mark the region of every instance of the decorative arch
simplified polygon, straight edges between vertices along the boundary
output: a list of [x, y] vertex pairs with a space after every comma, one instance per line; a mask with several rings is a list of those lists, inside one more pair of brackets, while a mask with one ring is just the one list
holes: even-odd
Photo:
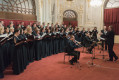
[[74, 27], [78, 25], [77, 19], [78, 17], [77, 13], [73, 10], [65, 10], [63, 14], [63, 20], [64, 24], [68, 26], [71, 25]]
[[63, 20], [68, 20], [73, 21], [71, 20], [75, 21], [73, 20], [77, 21], [77, 15], [75, 11], [71, 10], [66, 10], [65, 12], [64, 10], [63, 16]]
[[119, 0], [108, 0], [107, 5], [106, 3], [106, 8], [115, 8], [119, 7]]

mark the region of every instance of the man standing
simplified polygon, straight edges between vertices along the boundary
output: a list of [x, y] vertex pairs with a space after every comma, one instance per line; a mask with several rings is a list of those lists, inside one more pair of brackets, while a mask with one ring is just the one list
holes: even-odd
[[113, 50], [114, 42], [114, 34], [115, 36], [112, 26], [109, 26], [109, 30], [107, 34], [107, 41], [109, 54], [109, 60], [107, 61], [113, 61], [113, 56], [115, 59], [114, 61], [117, 61], [118, 58]]

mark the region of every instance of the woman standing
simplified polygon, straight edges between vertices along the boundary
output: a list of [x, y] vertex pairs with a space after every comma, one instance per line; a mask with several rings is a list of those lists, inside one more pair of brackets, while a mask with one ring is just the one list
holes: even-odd
[[[4, 73], [3, 75], [4, 67], [3, 54], [2, 46], [0, 42], [0, 79], [3, 78], [4, 78]], [[4, 28], [3, 30], [4, 27], [0, 27], [0, 38], [1, 38], [4, 31]]]
[[20, 30], [18, 28], [16, 31], [15, 29], [14, 36], [14, 42], [16, 46], [15, 45], [15, 50], [13, 56], [13, 73], [17, 75], [21, 73], [22, 72], [23, 72], [22, 66], [22, 62], [21, 57], [22, 59], [21, 53], [22, 49], [21, 51], [21, 46], [16, 44], [21, 40], [17, 37], [20, 35]]

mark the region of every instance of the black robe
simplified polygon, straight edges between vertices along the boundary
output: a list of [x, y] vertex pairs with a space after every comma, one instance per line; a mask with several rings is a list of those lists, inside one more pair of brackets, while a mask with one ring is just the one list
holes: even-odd
[[3, 75], [4, 68], [4, 64], [3, 57], [3, 53], [1, 45], [0, 46], [0, 78], [2, 78], [4, 74]]
[[[34, 60], [35, 53], [35, 49], [34, 45], [35, 47], [35, 42], [33, 41], [29, 41], [27, 45], [28, 47], [28, 55], [27, 53], [29, 62], [33, 62]], [[27, 38], [28, 37], [31, 35], [27, 34]]]
[[[42, 58], [42, 40], [35, 40], [35, 60], [41, 60]], [[41, 36], [36, 34], [35, 34], [35, 36]]]
[[[23, 62], [23, 58], [22, 45], [17, 45], [16, 47], [15, 45], [15, 50], [13, 56], [13, 73], [17, 75], [24, 71], [24, 69], [23, 65], [24, 67]], [[14, 37], [16, 40], [16, 44], [20, 39], [18, 37]]]

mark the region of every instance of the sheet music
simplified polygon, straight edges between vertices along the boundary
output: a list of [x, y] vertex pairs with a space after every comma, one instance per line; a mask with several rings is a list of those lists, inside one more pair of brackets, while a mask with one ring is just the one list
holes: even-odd
[[47, 33], [42, 33], [44, 34], [40, 37], [43, 38], [46, 34]]
[[105, 38], [100, 37], [100, 40], [105, 40]]
[[9, 36], [13, 34], [13, 33], [10, 32], [8, 35]]
[[7, 34], [3, 34], [1, 35], [0, 36], [1, 37], [7, 37]]
[[41, 38], [40, 34], [39, 36], [36, 36], [34, 37], [40, 39]]
[[51, 32], [49, 35], [51, 36]]

